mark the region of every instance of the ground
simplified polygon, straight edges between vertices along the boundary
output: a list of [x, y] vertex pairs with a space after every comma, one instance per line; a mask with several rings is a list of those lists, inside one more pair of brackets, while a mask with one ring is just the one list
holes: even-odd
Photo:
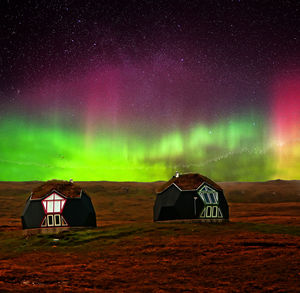
[[53, 291], [76, 292], [90, 291], [109, 292], [300, 292], [300, 181], [276, 181], [261, 183], [241, 183], [227, 182], [221, 183], [230, 204], [230, 222], [223, 224], [206, 224], [194, 222], [182, 222], [152, 223], [152, 210], [155, 197], [155, 189], [162, 183], [124, 183], [102, 182], [80, 182], [82, 186], [92, 198], [97, 215], [98, 229], [76, 229], [55, 234], [24, 233], [21, 229], [20, 215], [30, 192], [40, 182], [0, 182], [0, 292], [36, 292]]

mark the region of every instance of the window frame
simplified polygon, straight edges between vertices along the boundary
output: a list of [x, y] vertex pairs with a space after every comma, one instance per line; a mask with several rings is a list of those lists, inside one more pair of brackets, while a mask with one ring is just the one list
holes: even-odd
[[219, 199], [218, 192], [209, 186], [207, 185], [203, 185], [197, 192], [197, 193], [200, 197], [206, 206], [207, 205], [211, 205], [209, 204], [218, 205], [219, 203]]
[[212, 213], [211, 217], [213, 218], [217, 218], [218, 216], [218, 211], [219, 207], [217, 205], [213, 205], [215, 206], [212, 206]]
[[[57, 226], [62, 226], [61, 223], [61, 215], [59, 214], [55, 214], [53, 215], [54, 217], [54, 224], [57, 228]], [[58, 225], [56, 221], [57, 217], [59, 219], [59, 223]]]
[[[42, 204], [45, 214], [62, 214], [62, 212], [66, 203], [66, 199], [60, 195], [55, 192], [54, 192], [42, 200]], [[57, 204], [57, 203], [59, 203], [58, 207]]]
[[[53, 214], [47, 214], [47, 226], [50, 227], [54, 227]], [[51, 226], [49, 222], [49, 221], [50, 217], [52, 220], [51, 219], [52, 223]]]
[[[40, 225], [41, 228], [54, 227], [67, 227], [69, 226], [68, 222], [64, 219], [63, 214], [63, 210], [67, 201], [67, 200], [64, 196], [59, 194], [57, 191], [53, 190], [52, 193], [45, 197], [41, 202], [45, 215]], [[57, 225], [57, 219], [59, 219], [59, 223]]]
[[[205, 217], [207, 218], [211, 218], [212, 208], [212, 206], [207, 206], [206, 209]], [[207, 212], [210, 211], [210, 213]]]
[[197, 191], [198, 196], [201, 198], [204, 204], [204, 207], [200, 214], [199, 218], [208, 219], [220, 219], [224, 218], [219, 205], [219, 195], [217, 190], [206, 184], [203, 184]]

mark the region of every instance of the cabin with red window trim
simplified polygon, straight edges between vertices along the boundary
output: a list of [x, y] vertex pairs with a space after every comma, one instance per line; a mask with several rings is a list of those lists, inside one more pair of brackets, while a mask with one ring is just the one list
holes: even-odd
[[96, 216], [91, 199], [80, 186], [72, 182], [57, 180], [51, 180], [41, 185], [34, 190], [33, 190], [26, 203], [23, 213], [21, 217], [23, 229], [42, 228], [76, 227], [96, 227]]

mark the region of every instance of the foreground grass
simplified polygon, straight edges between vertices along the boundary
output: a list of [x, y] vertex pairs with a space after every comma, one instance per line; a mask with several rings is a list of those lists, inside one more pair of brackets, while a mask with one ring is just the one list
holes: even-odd
[[1, 258], [6, 257], [14, 256], [21, 253], [33, 251], [48, 250], [55, 248], [61, 250], [87, 250], [90, 248], [100, 247], [104, 249], [113, 244], [119, 244], [124, 241], [129, 242], [134, 242], [137, 237], [147, 237], [152, 239], [166, 237], [175, 237], [178, 235], [193, 235], [196, 237], [203, 237], [203, 235], [220, 235], [229, 233], [234, 234], [247, 231], [252, 232], [274, 234], [287, 234], [296, 236], [300, 236], [300, 226], [289, 226], [254, 223], [236, 223], [214, 224], [205, 224], [186, 222], [169, 223], [139, 223], [128, 225], [123, 225], [91, 229], [73, 229], [60, 232], [56, 234], [37, 234], [27, 235], [22, 231], [4, 231], [0, 233], [0, 250]]

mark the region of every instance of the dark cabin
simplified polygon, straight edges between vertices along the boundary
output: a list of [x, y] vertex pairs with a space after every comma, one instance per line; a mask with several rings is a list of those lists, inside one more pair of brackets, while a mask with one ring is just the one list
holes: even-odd
[[176, 175], [172, 177], [169, 181], [162, 185], [157, 191], [157, 195], [153, 210], [154, 217], [154, 221], [174, 220], [185, 219], [200, 219], [206, 222], [220, 222], [229, 220], [229, 210], [227, 202], [221, 187], [210, 179], [202, 175], [196, 173], [180, 174], [176, 172]]
[[56, 180], [52, 180], [45, 183], [33, 190], [26, 203], [23, 213], [21, 217], [23, 229], [40, 228], [78, 227], [96, 227], [96, 216], [91, 199], [80, 186], [72, 182]]

